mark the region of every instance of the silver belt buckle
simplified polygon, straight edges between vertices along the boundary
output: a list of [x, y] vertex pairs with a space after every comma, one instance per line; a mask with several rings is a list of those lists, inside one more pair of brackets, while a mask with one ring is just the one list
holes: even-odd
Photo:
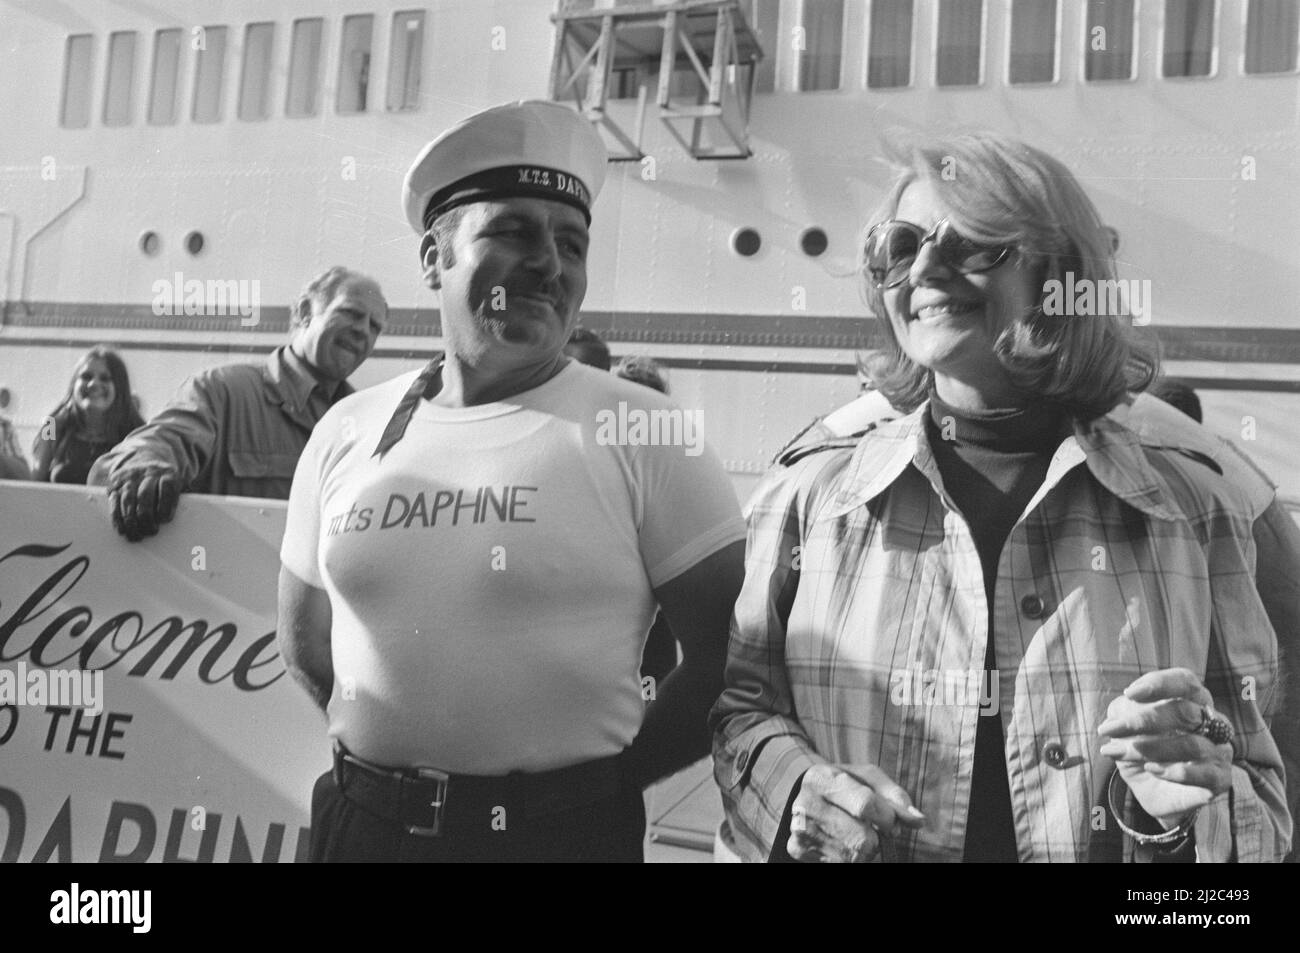
[[420, 779], [434, 780], [436, 784], [434, 797], [429, 806], [434, 809], [434, 822], [432, 826], [426, 827], [411, 825], [406, 826], [408, 833], [418, 836], [429, 837], [440, 836], [449, 779], [449, 773], [433, 768], [420, 767], [412, 769]]

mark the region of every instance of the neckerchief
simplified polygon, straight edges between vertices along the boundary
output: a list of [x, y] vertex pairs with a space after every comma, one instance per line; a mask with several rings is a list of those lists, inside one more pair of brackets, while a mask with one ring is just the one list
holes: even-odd
[[402, 439], [418, 405], [423, 400], [432, 398], [440, 388], [440, 372], [443, 362], [443, 355], [438, 355], [423, 368], [399, 402], [390, 419], [372, 456], [381, 456]]

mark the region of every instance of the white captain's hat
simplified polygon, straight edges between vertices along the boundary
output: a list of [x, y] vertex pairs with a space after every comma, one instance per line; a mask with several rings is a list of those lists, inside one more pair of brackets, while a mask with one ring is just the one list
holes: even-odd
[[504, 104], [482, 111], [452, 126], [423, 148], [405, 177], [402, 200], [407, 220], [418, 234], [423, 234], [435, 218], [458, 205], [512, 196], [539, 197], [563, 202], [579, 209], [590, 224], [590, 208], [599, 193], [606, 174], [607, 150], [591, 123], [569, 107], [556, 102], [533, 100]]

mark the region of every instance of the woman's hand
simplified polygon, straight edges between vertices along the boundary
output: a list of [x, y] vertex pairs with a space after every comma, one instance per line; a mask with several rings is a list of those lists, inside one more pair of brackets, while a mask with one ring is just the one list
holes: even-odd
[[1186, 815], [1231, 788], [1232, 743], [1215, 744], [1201, 732], [1205, 711], [1216, 718], [1210, 694], [1194, 672], [1179, 668], [1150, 672], [1137, 679], [1110, 706], [1097, 732], [1108, 739], [1099, 752], [1116, 760], [1119, 771], [1145, 811], [1168, 828], [1174, 828]]
[[906, 792], [875, 765], [848, 766], [820, 765], [808, 770], [803, 776], [800, 791], [791, 810], [791, 832], [786, 849], [792, 859], [803, 862], [862, 863], [874, 860], [881, 850], [881, 839], [889, 837], [898, 825], [919, 829], [925, 818], [912, 804]]

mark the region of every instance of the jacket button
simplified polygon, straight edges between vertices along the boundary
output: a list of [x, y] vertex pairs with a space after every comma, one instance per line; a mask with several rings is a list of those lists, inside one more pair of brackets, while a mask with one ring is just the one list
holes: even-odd
[[1021, 602], [1021, 610], [1026, 617], [1034, 619], [1040, 618], [1044, 613], [1044, 604], [1041, 598], [1036, 595], [1028, 595], [1023, 598]]
[[1052, 767], [1059, 768], [1063, 766], [1066, 760], [1066, 752], [1063, 746], [1057, 742], [1051, 742], [1046, 745], [1043, 750], [1043, 758]]

